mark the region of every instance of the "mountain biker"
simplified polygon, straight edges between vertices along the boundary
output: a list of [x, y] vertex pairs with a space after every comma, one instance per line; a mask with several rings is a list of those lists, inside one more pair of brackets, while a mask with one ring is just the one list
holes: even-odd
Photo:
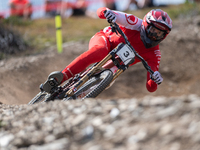
[[[143, 57], [154, 72], [155, 73], [151, 76], [149, 72], [147, 72], [147, 78], [146, 87], [149, 92], [153, 92], [157, 90], [157, 85], [161, 83], [163, 79], [161, 75], [158, 71], [161, 58], [161, 53], [159, 47], [159, 43], [166, 38], [166, 36], [170, 33], [172, 26], [172, 21], [166, 12], [165, 12], [160, 9], [154, 9], [149, 12], [144, 16], [143, 20], [131, 14], [127, 14], [122, 12], [116, 11], [111, 10], [105, 7], [97, 9], [97, 15], [102, 19], [106, 19], [119, 24], [121, 29], [126, 35], [133, 48], [137, 51], [139, 55]], [[111, 32], [111, 27], [109, 26], [98, 32], [92, 37], [89, 43], [89, 50], [85, 52], [79, 56], [68, 65], [64, 70], [52, 72], [48, 77], [47, 81], [43, 85], [43, 91], [50, 92], [53, 87], [57, 86], [73, 76], [78, 73], [82, 71], [92, 63], [98, 62], [104, 58], [110, 51], [116, 47], [119, 43], [124, 42], [123, 38], [115, 33]], [[141, 61], [137, 58], [132, 65], [136, 64]], [[53, 83], [48, 80], [54, 78]]]

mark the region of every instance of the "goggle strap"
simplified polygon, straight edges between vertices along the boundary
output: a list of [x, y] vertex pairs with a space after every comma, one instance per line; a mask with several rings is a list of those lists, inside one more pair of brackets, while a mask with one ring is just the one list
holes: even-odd
[[149, 25], [152, 26], [157, 29], [167, 34], [167, 31], [165, 30], [163, 30], [157, 27], [152, 23]]

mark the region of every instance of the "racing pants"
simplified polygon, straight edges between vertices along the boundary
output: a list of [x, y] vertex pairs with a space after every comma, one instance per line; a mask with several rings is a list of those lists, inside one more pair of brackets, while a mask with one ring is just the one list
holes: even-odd
[[89, 50], [85, 52], [72, 61], [62, 72], [64, 75], [62, 82], [62, 83], [68, 79], [74, 76], [74, 75], [83, 71], [90, 65], [97, 62], [101, 61], [110, 51], [110, 43], [108, 39], [103, 31], [101, 31], [97, 33], [90, 39], [89, 46]]

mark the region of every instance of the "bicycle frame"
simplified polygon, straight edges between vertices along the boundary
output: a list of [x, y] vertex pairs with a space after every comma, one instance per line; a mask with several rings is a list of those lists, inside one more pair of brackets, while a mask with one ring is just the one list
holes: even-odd
[[74, 95], [75, 92], [88, 80], [91, 76], [92, 75], [98, 72], [103, 70], [105, 68], [102, 68], [103, 65], [112, 58], [112, 55], [110, 54], [109, 53], [106, 57], [95, 66], [93, 66], [93, 68], [79, 80], [70, 90], [66, 92], [66, 95], [70, 96], [69, 97], [73, 95]]

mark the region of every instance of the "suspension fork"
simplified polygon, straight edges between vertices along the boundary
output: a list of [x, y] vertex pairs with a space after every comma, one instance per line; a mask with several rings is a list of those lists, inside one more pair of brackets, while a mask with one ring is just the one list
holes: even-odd
[[[122, 73], [123, 73], [124, 70], [120, 68], [117, 68], [117, 70], [113, 72], [113, 80], [111, 81], [113, 81]], [[118, 67], [112, 62], [114, 61], [110, 60], [103, 66], [103, 68], [108, 69], [112, 70], [110, 69], [113, 67]], [[117, 55], [115, 59], [120, 63], [121, 61], [119, 57]]]

